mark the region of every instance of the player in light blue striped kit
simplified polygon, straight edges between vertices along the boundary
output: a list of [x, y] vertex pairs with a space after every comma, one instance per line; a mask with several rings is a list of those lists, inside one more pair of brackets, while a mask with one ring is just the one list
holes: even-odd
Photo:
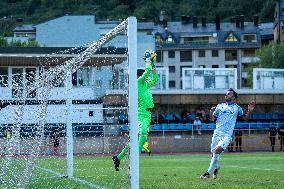
[[202, 179], [208, 179], [213, 171], [213, 178], [217, 178], [220, 167], [218, 162], [220, 154], [225, 151], [231, 140], [232, 135], [235, 127], [237, 117], [240, 116], [243, 120], [247, 121], [249, 118], [251, 113], [255, 107], [255, 102], [249, 103], [247, 112], [245, 115], [243, 109], [239, 105], [235, 103], [236, 98], [237, 100], [238, 94], [234, 90], [230, 88], [227, 92], [225, 96], [225, 103], [218, 104], [217, 107], [212, 107], [210, 111], [210, 117], [211, 121], [216, 121], [216, 128], [212, 137], [211, 150], [212, 156], [209, 168], [204, 174], [199, 177]]

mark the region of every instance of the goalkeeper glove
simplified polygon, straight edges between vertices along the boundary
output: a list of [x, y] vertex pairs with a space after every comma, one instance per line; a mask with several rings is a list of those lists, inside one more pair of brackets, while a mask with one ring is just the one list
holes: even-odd
[[150, 50], [146, 50], [144, 54], [143, 58], [147, 64], [148, 62], [152, 63], [156, 61], [156, 59], [157, 55], [154, 51]]
[[151, 54], [149, 50], [146, 50], [144, 54], [144, 57], [143, 58], [145, 61], [147, 63], [151, 61]]

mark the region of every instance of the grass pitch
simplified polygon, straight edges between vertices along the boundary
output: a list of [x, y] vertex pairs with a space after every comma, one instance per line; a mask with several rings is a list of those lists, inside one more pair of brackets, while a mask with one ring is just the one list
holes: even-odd
[[[173, 155], [166, 155], [140, 156], [140, 189], [169, 189], [208, 188], [241, 188], [245, 189], [252, 188], [272, 188], [276, 189], [284, 188], [284, 152], [278, 152], [273, 153], [269, 152], [264, 152], [262, 153], [226, 153], [222, 154], [220, 162], [221, 167], [218, 180], [211, 178], [206, 181], [199, 179], [199, 176], [207, 170], [210, 162], [210, 154], [195, 154]], [[31, 189], [35, 188], [39, 189], [41, 188], [46, 189], [50, 188], [59, 189], [73, 188], [84, 189], [100, 187], [113, 189], [129, 188], [127, 172], [127, 164], [126, 160], [121, 163], [121, 169], [118, 173], [114, 170], [111, 157], [75, 157], [74, 164], [74, 174], [75, 178], [72, 180], [61, 177], [66, 171], [66, 161], [62, 158], [52, 157], [54, 158], [43, 159], [39, 160], [39, 167], [34, 171], [34, 175], [31, 180], [27, 188]], [[0, 184], [0, 188], [5, 188], [6, 186]]]

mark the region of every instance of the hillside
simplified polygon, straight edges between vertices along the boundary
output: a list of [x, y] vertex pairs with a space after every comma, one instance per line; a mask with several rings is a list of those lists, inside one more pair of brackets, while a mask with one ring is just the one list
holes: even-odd
[[16, 23], [17, 18], [23, 18], [25, 24], [30, 24], [39, 23], [60, 16], [67, 14], [77, 15], [80, 14], [95, 14], [98, 20], [115, 19], [125, 18], [131, 15], [136, 16], [141, 21], [158, 21], [161, 10], [163, 10], [165, 14], [165, 18], [170, 21], [179, 20], [181, 15], [188, 15], [200, 17], [206, 17], [209, 22], [212, 21], [216, 14], [219, 14], [222, 20], [227, 20], [231, 17], [238, 14], [244, 14], [246, 22], [252, 20], [253, 15], [258, 14], [261, 22], [268, 22], [273, 20], [275, 0], [103, 0], [105, 1], [99, 0], [0, 0], [0, 35], [9, 36]]

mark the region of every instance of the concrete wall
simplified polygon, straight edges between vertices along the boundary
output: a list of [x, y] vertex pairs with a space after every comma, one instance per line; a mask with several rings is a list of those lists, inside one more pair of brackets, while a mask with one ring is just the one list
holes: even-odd
[[[152, 150], [153, 154], [158, 153], [179, 153], [202, 152], [210, 152], [210, 147], [212, 134], [208, 133], [200, 136], [183, 135], [161, 136], [150, 136], [148, 142], [149, 140], [149, 145]], [[128, 141], [128, 137], [124, 136], [117, 136], [113, 137], [76, 137], [74, 141], [74, 154], [112, 154], [117, 153], [126, 145]], [[269, 138], [267, 133], [259, 134], [253, 134], [249, 136], [246, 132], [243, 137], [243, 148], [242, 148], [244, 152], [263, 151], [271, 151]], [[24, 154], [31, 151], [30, 150], [33, 139], [29, 139], [25, 138], [27, 139], [21, 141], [20, 144], [21, 153]], [[41, 149], [43, 153], [47, 154], [51, 153], [52, 148], [52, 144], [47, 139], [44, 146]], [[61, 137], [59, 152], [61, 155], [66, 154], [66, 139]], [[4, 153], [5, 140], [1, 137], [0, 142], [2, 148], [0, 150], [0, 154]], [[276, 150], [278, 150], [279, 142], [276, 138]]]

